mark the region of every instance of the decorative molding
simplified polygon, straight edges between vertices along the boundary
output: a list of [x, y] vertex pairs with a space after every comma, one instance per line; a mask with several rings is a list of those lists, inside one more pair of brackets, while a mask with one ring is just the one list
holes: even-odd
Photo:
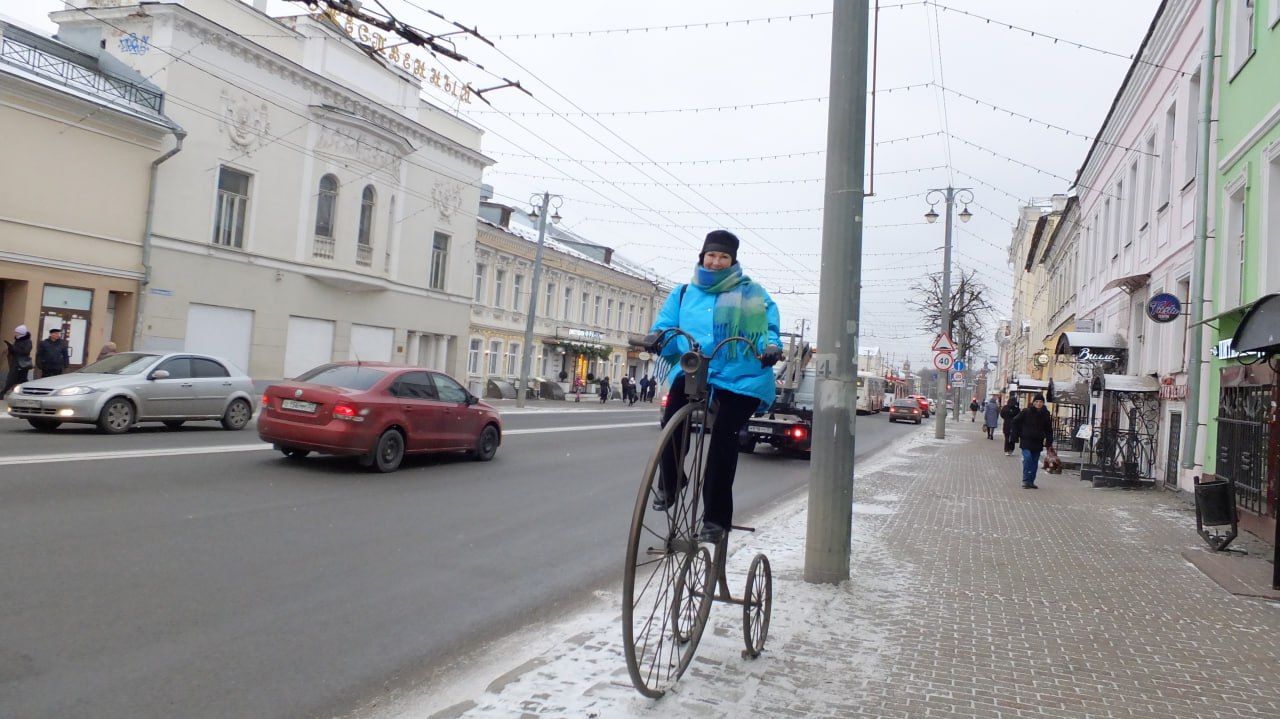
[[5, 251], [0, 251], [0, 261], [10, 262], [19, 264], [71, 271], [93, 275], [111, 277], [139, 281], [144, 280], [144, 274], [140, 271], [134, 271], [56, 259], [57, 258], [40, 257]]
[[431, 197], [439, 214], [440, 220], [451, 223], [455, 214], [461, 210], [462, 204], [462, 193], [461, 186], [455, 182], [448, 182], [437, 179], [431, 191]]
[[1223, 157], [1218, 164], [1219, 173], [1224, 173], [1236, 164], [1246, 154], [1257, 145], [1261, 138], [1273, 129], [1280, 121], [1280, 103], [1278, 103], [1262, 118], [1260, 122], [1251, 129], [1232, 150]]
[[228, 136], [229, 149], [249, 154], [266, 144], [270, 133], [269, 107], [265, 101], [256, 101], [242, 92], [236, 97], [227, 89], [223, 89], [221, 96], [221, 103], [219, 129]]
[[316, 145], [318, 151], [347, 156], [381, 171], [391, 174], [392, 178], [398, 181], [404, 154], [390, 143], [352, 129], [321, 125], [320, 137]]

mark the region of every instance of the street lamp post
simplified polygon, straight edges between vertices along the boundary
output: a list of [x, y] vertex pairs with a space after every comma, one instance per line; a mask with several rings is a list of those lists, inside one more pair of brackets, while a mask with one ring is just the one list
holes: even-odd
[[[939, 197], [945, 204], [943, 276], [940, 303], [941, 315], [940, 334], [950, 337], [951, 315], [950, 280], [953, 206], [958, 199], [965, 206], [960, 214], [961, 222], [967, 222], [973, 215], [966, 205], [974, 200], [970, 188], [957, 188], [949, 187], [929, 190], [925, 197], [932, 207], [924, 216], [929, 223], [934, 223], [938, 217], [934, 207]], [[941, 439], [945, 437], [945, 423], [948, 377], [950, 370], [940, 372], [935, 394], [942, 400], [942, 407], [935, 417], [935, 438]]]
[[[533, 195], [530, 199], [530, 204], [540, 203], [540, 209], [535, 207], [534, 212], [538, 222], [538, 239], [535, 253], [534, 268], [531, 282], [522, 352], [521, 369], [516, 399], [516, 406], [521, 409], [525, 406], [531, 369], [534, 326], [542, 263], [542, 257], [547, 226], [548, 212], [553, 201], [558, 209], [563, 199], [558, 196], [545, 192], [541, 196]], [[553, 223], [558, 223], [561, 218], [557, 210], [550, 218]]]

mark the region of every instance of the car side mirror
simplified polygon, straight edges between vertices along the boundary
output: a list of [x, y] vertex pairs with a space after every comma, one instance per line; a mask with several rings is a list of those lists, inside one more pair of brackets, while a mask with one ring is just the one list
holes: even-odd
[[150, 379], [155, 380], [159, 380], [168, 378], [171, 374], [166, 370], [161, 369], [155, 371], [150, 375]]
[[467, 406], [473, 406], [479, 402], [479, 398], [471, 393], [467, 393], [465, 402]]

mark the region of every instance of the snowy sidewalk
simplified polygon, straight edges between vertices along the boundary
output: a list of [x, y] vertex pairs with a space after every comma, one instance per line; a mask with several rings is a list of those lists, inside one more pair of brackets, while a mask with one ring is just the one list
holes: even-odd
[[1000, 717], [1142, 717], [1269, 719], [1280, 716], [1280, 604], [1230, 595], [1179, 556], [1183, 550], [1201, 548], [1192, 512], [1177, 496], [1156, 490], [1094, 489], [1071, 473], [1039, 477], [1039, 491], [1019, 487], [1020, 458], [1006, 456], [976, 428], [949, 423], [947, 440], [934, 440], [932, 427], [922, 428], [856, 469], [851, 581], [835, 586], [804, 583], [805, 499], [753, 520], [757, 533], [734, 533], [727, 574], [736, 595], [753, 554], [765, 551], [773, 566], [774, 604], [766, 651], [756, 661], [741, 658], [741, 609], [717, 603], [693, 662], [676, 688], [656, 702], [638, 695], [629, 682], [621, 645], [619, 592], [602, 593], [593, 605], [554, 625], [538, 625], [502, 642], [411, 696], [393, 697], [368, 715], [386, 719], [428, 719], [498, 717]]

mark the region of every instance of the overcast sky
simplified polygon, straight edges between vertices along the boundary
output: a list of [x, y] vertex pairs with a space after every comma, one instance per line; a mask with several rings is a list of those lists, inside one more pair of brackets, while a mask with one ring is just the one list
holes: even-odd
[[[437, 66], [481, 89], [517, 79], [533, 96], [506, 88], [464, 105], [429, 86], [426, 96], [450, 107], [486, 131], [482, 149], [499, 162], [485, 174], [501, 202], [521, 206], [542, 190], [563, 195], [563, 225], [679, 283], [689, 280], [705, 232], [723, 226], [743, 238], [739, 258], [747, 273], [767, 286], [780, 307], [784, 331], [817, 324], [832, 0], [652, 0], [644, 3], [502, 0], [381, 0], [396, 18], [434, 34], [450, 28], [426, 9], [481, 32], [496, 48], [460, 34], [456, 49], [486, 69], [442, 59]], [[878, 42], [874, 196], [866, 204], [860, 343], [918, 367], [929, 362], [933, 335], [906, 306], [912, 282], [942, 268], [943, 223], [925, 224], [925, 191], [950, 185], [973, 189], [973, 220], [953, 234], [954, 270], [975, 269], [1002, 317], [1009, 314], [1013, 276], [1006, 253], [1019, 206], [1068, 190], [1160, 1], [1156, 0], [1079, 0], [1068, 5], [1048, 0], [946, 0], [942, 2], [882, 2]], [[0, 0], [5, 13], [53, 32], [45, 16], [62, 5], [56, 0]], [[296, 13], [303, 4], [270, 0], [271, 14]]]

